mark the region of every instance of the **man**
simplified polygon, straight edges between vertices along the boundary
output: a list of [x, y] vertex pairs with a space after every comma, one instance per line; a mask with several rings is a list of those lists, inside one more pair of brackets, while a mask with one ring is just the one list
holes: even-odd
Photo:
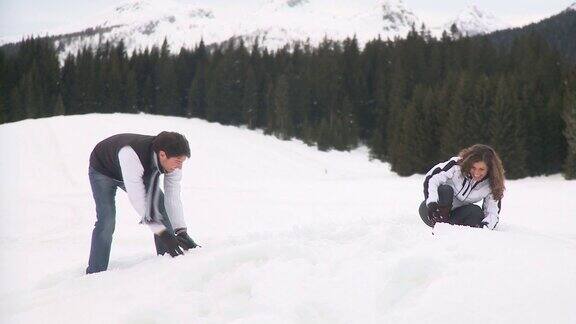
[[[133, 207], [141, 217], [141, 223], [147, 224], [153, 232], [157, 254], [162, 255], [167, 252], [173, 257], [183, 253], [180, 247], [186, 250], [199, 246], [187, 235], [180, 196], [180, 182], [182, 175], [182, 165], [190, 155], [189, 143], [183, 135], [173, 132], [162, 132], [156, 136], [133, 134], [120, 134], [107, 138], [96, 145], [90, 156], [89, 178], [96, 207], [97, 220], [92, 235], [90, 255], [86, 274], [94, 273], [107, 270], [115, 222], [115, 194], [118, 187], [126, 191]], [[159, 189], [159, 177], [163, 173], [165, 194]]]

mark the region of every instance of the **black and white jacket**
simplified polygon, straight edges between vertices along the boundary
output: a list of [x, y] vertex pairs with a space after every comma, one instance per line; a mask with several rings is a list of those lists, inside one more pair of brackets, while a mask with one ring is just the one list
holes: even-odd
[[484, 222], [488, 223], [487, 227], [494, 230], [499, 220], [499, 215], [501, 208], [501, 200], [495, 200], [492, 194], [489, 179], [486, 177], [479, 181], [474, 181], [470, 175], [464, 176], [458, 163], [461, 157], [454, 157], [449, 160], [433, 167], [426, 175], [424, 183], [424, 193], [427, 204], [438, 201], [438, 187], [443, 184], [451, 186], [454, 191], [454, 196], [452, 210], [461, 206], [478, 202], [483, 199], [482, 209], [485, 215]]

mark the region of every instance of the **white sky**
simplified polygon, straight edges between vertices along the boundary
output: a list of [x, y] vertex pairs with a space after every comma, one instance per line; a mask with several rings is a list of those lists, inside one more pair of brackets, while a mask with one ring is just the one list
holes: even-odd
[[[33, 0], [0, 0], [0, 36], [15, 36], [42, 32], [80, 21], [108, 8], [126, 2], [126, 0], [53, 0], [49, 1]], [[404, 0], [405, 4], [430, 26], [440, 25], [454, 17], [469, 4], [473, 4], [486, 11], [490, 12], [499, 18], [513, 26], [519, 26], [542, 19], [562, 11], [576, 1], [576, 0], [529, 0], [525, 1], [511, 0], [507, 1], [499, 0], [486, 0], [466, 1], [448, 0], [440, 1], [418, 0]], [[205, 3], [213, 2], [221, 5], [232, 0], [201, 0]], [[192, 0], [178, 0], [185, 2], [197, 2]]]

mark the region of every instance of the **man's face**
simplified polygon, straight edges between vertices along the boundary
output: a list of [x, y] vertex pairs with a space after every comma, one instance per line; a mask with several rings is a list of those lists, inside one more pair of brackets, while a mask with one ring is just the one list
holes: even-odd
[[167, 173], [170, 173], [177, 169], [181, 169], [183, 164], [187, 158], [188, 157], [184, 155], [182, 156], [177, 156], [168, 158], [165, 152], [163, 151], [159, 151], [159, 160], [162, 167]]

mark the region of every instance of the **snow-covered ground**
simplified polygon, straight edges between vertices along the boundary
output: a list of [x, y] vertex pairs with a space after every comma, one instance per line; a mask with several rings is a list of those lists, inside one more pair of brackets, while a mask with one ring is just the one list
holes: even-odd
[[[0, 323], [450, 323], [576, 323], [576, 183], [554, 175], [508, 182], [498, 231], [437, 225], [435, 236], [420, 220], [416, 210], [422, 197], [423, 176], [397, 177], [385, 163], [368, 160], [365, 148], [350, 152], [321, 152], [298, 141], [282, 141], [259, 132], [180, 118], [118, 114], [63, 117], [24, 121], [0, 126], [1, 175], [0, 198]], [[129, 132], [155, 134], [165, 129], [184, 133], [191, 143], [192, 157], [184, 166], [183, 199], [190, 234], [202, 247], [177, 258], [155, 256], [151, 231], [141, 225], [124, 192], [117, 194], [117, 223], [109, 271], [94, 275], [84, 275], [95, 214], [87, 174], [89, 152], [98, 141], [114, 133]]]

